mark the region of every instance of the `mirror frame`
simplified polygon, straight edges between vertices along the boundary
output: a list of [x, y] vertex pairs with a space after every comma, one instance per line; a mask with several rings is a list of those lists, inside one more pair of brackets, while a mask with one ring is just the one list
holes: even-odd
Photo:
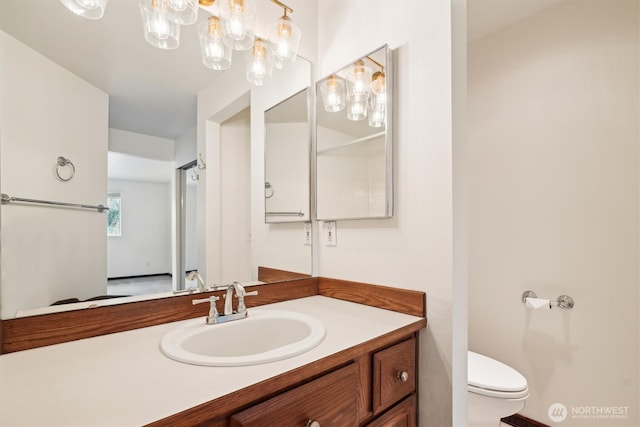
[[320, 103], [322, 102], [320, 86], [329, 76], [344, 72], [348, 68], [355, 62], [366, 58], [382, 50], [386, 63], [384, 67], [385, 75], [386, 92], [387, 96], [385, 105], [386, 111], [386, 120], [384, 140], [385, 170], [385, 197], [384, 204], [385, 206], [383, 215], [361, 216], [319, 215], [320, 209], [319, 210], [320, 202], [318, 196], [318, 183], [320, 179], [318, 163], [318, 139], [317, 132], [319, 121], [316, 114], [315, 126], [316, 136], [316, 141], [314, 153], [315, 159], [315, 219], [321, 221], [350, 220], [375, 219], [383, 219], [392, 218], [394, 213], [394, 173], [393, 169], [394, 161], [394, 118], [395, 118], [393, 106], [395, 97], [394, 82], [394, 73], [393, 50], [386, 44], [350, 62], [346, 65], [316, 81], [316, 98], [315, 102], [316, 110], [320, 108]]

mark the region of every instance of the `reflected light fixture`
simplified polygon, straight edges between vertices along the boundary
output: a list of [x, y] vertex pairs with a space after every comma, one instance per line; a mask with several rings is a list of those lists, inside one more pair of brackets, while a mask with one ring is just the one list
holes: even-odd
[[347, 96], [349, 100], [359, 102], [366, 102], [369, 96], [371, 88], [371, 81], [372, 71], [370, 67], [366, 65], [363, 60], [358, 60], [346, 71], [347, 87]]
[[[383, 65], [368, 56], [355, 62], [349, 67], [339, 73], [344, 79], [336, 75], [329, 76], [320, 86], [321, 97], [325, 110], [329, 112], [339, 112], [346, 107], [346, 116], [348, 120], [359, 121], [368, 118], [368, 126], [376, 128], [384, 127], [386, 123], [387, 95], [386, 87], [387, 83]], [[365, 59], [379, 67], [379, 71], [372, 73], [372, 68], [365, 64]], [[345, 80], [346, 82], [346, 98], [345, 95]]]
[[[270, 0], [284, 9], [284, 13], [271, 28], [269, 39], [256, 37], [255, 32], [256, 7], [255, 0], [217, 0], [216, 13], [197, 26], [202, 61], [205, 66], [214, 70], [225, 70], [231, 67], [232, 50], [247, 51], [247, 78], [251, 84], [262, 86], [266, 78], [271, 76], [272, 68], [283, 69], [294, 63], [301, 38], [301, 30], [286, 14], [293, 13], [292, 9], [278, 0]], [[138, 0], [145, 38], [150, 45], [163, 49], [174, 49], [179, 46], [181, 25], [190, 25], [197, 21], [199, 7], [208, 7], [215, 4], [216, 0]], [[103, 17], [108, 0], [61, 0], [62, 4], [75, 14], [90, 19], [99, 19]], [[342, 108], [344, 108], [344, 81], [342, 85]]]
[[371, 94], [368, 107], [369, 111], [369, 126], [374, 127], [384, 127], [386, 120], [386, 104], [387, 100], [386, 87], [386, 77], [384, 72], [384, 68], [381, 64], [375, 63], [382, 69], [376, 72], [372, 75], [371, 86]]
[[200, 23], [198, 29], [202, 60], [204, 65], [214, 70], [225, 70], [231, 67], [232, 50], [224, 41], [222, 29], [222, 24], [219, 17], [211, 15], [207, 21]]
[[223, 24], [224, 41], [234, 50], [243, 51], [251, 49], [254, 43], [255, 31], [255, 26], [256, 6], [253, 0], [221, 0], [220, 9], [220, 16], [223, 20]]
[[169, 3], [165, 0], [139, 0], [139, 5], [145, 38], [150, 45], [163, 49], [174, 49], [179, 46], [180, 38], [180, 25], [170, 20], [169, 19]]
[[275, 3], [282, 7], [284, 11], [283, 16], [280, 17], [272, 27], [270, 38], [273, 45], [270, 54], [270, 60], [274, 67], [278, 69], [284, 69], [290, 67], [295, 61], [301, 37], [301, 30], [290, 18], [287, 13], [293, 13], [292, 9], [277, 0], [271, 0]]
[[252, 84], [258, 86], [263, 86], [265, 78], [271, 77], [272, 71], [272, 66], [267, 59], [267, 42], [260, 38], [256, 38], [250, 54], [247, 60], [246, 69], [246, 76], [248, 81]]
[[75, 14], [88, 19], [102, 19], [108, 0], [61, 0], [62, 4]]
[[199, 4], [198, 0], [166, 0], [168, 7], [168, 19], [173, 22], [180, 25], [190, 25], [196, 22], [198, 14]]
[[344, 81], [336, 75], [330, 75], [321, 85], [321, 96], [325, 111], [330, 112], [339, 112], [345, 108], [345, 89]]

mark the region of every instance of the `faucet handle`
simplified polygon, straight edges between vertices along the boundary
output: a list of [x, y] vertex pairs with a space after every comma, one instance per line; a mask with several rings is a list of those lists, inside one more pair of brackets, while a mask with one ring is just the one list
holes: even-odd
[[244, 302], [244, 297], [247, 296], [251, 296], [258, 295], [258, 291], [257, 290], [249, 292], [244, 291], [244, 288], [242, 288], [242, 291], [237, 293], [236, 295], [238, 299], [238, 303], [237, 312], [241, 313], [246, 311], [246, 306]]
[[210, 308], [208, 316], [206, 318], [206, 324], [216, 324], [219, 314], [217, 310], [216, 303], [220, 298], [217, 296], [211, 296], [206, 298], [200, 299], [196, 299], [192, 300], [192, 305], [209, 302], [210, 304]]
[[196, 299], [192, 300], [192, 304], [194, 305], [207, 302], [214, 303], [220, 299], [218, 296], [211, 296], [209, 297], [200, 299]]

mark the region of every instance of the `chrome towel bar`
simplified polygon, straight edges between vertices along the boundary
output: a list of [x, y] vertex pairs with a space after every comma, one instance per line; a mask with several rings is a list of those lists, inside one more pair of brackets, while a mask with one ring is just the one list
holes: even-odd
[[1, 204], [4, 205], [12, 202], [16, 202], [31, 203], [48, 205], [53, 206], [58, 206], [89, 209], [94, 209], [100, 212], [108, 211], [110, 209], [101, 204], [97, 205], [89, 205], [61, 202], [49, 201], [33, 199], [24, 198], [12, 197], [2, 192], [1, 196]]

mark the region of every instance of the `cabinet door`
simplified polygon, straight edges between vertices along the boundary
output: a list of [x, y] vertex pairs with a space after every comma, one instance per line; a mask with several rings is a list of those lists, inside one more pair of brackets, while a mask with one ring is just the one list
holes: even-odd
[[416, 356], [416, 342], [415, 337], [373, 354], [373, 408], [374, 414], [378, 414], [410, 394], [415, 390], [416, 384], [416, 368], [415, 364]]
[[357, 397], [357, 364], [351, 364], [303, 385], [235, 414], [231, 418], [231, 427], [306, 427], [310, 421], [316, 421], [320, 427], [340, 427], [357, 425], [357, 413], [356, 409]]
[[385, 413], [367, 425], [367, 427], [416, 427], [416, 413], [417, 411], [415, 394], [414, 394]]

